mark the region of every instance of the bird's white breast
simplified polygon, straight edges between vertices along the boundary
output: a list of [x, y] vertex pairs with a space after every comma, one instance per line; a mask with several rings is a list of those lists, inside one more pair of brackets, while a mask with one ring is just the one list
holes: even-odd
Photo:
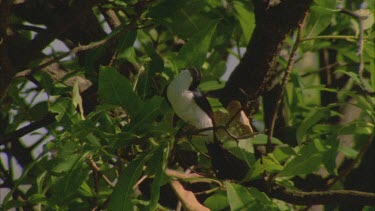
[[169, 86], [167, 90], [167, 96], [175, 112], [180, 118], [189, 123], [193, 125], [198, 129], [203, 128], [211, 127], [213, 126], [211, 118], [196, 104], [194, 99], [194, 95], [191, 91], [187, 90], [179, 90], [172, 86]]

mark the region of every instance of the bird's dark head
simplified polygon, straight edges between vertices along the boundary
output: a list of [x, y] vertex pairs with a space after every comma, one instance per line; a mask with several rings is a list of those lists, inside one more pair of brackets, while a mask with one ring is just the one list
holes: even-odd
[[200, 71], [196, 68], [195, 67], [191, 67], [187, 69], [190, 73], [192, 78], [193, 79], [191, 84], [189, 88], [189, 90], [195, 90], [198, 86], [200, 82], [202, 76]]

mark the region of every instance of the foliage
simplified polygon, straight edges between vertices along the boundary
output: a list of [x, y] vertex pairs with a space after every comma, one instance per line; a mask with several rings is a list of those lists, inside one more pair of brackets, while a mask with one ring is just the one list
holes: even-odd
[[[298, 47], [297, 60], [292, 70], [281, 107], [281, 118], [285, 126], [275, 126], [280, 133], [273, 138], [274, 151], [266, 155], [256, 150], [267, 144], [266, 114], [272, 112], [264, 109], [264, 100], [252, 120], [260, 135], [239, 140], [239, 145], [228, 137], [220, 141], [240, 159], [245, 159], [250, 169], [243, 181], [225, 181], [216, 177], [206, 153], [205, 143], [200, 136], [175, 138], [187, 126], [181, 120], [174, 124], [172, 110], [163, 96], [164, 88], [182, 68], [191, 66], [200, 67], [203, 73], [202, 89], [206, 92], [223, 87], [225, 82], [221, 77], [229, 67], [227, 60], [231, 54], [240, 59], [242, 50], [247, 46], [255, 26], [254, 7], [250, 1], [243, 0], [225, 1], [116, 0], [94, 3], [92, 13], [101, 20], [98, 31], [110, 26], [113, 30], [105, 36], [81, 34], [88, 45], [98, 44], [95, 36], [107, 41], [94, 48], [83, 49], [73, 57], [39, 69], [38, 65], [64, 54], [58, 49], [47, 53], [40, 48], [32, 59], [19, 53], [20, 61], [28, 61], [14, 65], [20, 70], [35, 68], [30, 76], [13, 78], [0, 108], [1, 128], [1, 189], [9, 191], [6, 196], [1, 195], [3, 209], [18, 207], [54, 210], [134, 210], [173, 210], [178, 203], [168, 183], [176, 178], [190, 190], [196, 192], [207, 191], [197, 196], [200, 203], [213, 210], [276, 210], [303, 209], [305, 206], [294, 206], [270, 196], [249, 184], [263, 178], [265, 171], [273, 182], [291, 189], [314, 190], [311, 186], [316, 186], [318, 190], [344, 189], [349, 172], [365, 161], [364, 154], [374, 140], [375, 128], [375, 83], [375, 51], [373, 20], [375, 9], [373, 0], [355, 1], [314, 0]], [[67, 33], [54, 34], [52, 24], [59, 21], [46, 19], [59, 3], [40, 0], [12, 6], [9, 23], [20, 41], [11, 43], [16, 52], [24, 43], [35, 42], [38, 36], [48, 33], [72, 49], [82, 44]], [[293, 32], [287, 37], [274, 72], [276, 80], [285, 69], [295, 37]], [[194, 172], [205, 177], [181, 178], [166, 172], [171, 169], [177, 172], [190, 171], [191, 165]], [[361, 25], [356, 17], [341, 11], [340, 7], [369, 17]], [[67, 1], [61, 11], [73, 13], [78, 1]], [[225, 113], [226, 109], [217, 101], [210, 99], [215, 111]], [[111, 23], [108, 11], [114, 11], [122, 26]], [[19, 131], [29, 124], [36, 127], [27, 135]], [[311, 176], [322, 177], [320, 184], [308, 184]], [[30, 15], [30, 8], [41, 10], [41, 17]], [[81, 28], [73, 27], [69, 30], [80, 33]], [[342, 164], [344, 160], [354, 165]], [[357, 71], [362, 64], [364, 71]], [[29, 28], [26, 23], [36, 24]], [[373, 165], [374, 160], [366, 160]], [[196, 187], [194, 181], [201, 185]]]

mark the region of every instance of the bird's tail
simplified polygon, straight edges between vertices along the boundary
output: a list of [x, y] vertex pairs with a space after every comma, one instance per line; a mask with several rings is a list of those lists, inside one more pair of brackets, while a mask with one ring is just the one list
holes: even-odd
[[245, 176], [249, 168], [245, 161], [238, 158], [233, 154], [222, 146], [222, 143], [219, 141], [214, 132], [214, 141], [212, 142], [206, 143], [207, 151], [208, 149], [208, 154], [211, 158], [211, 162], [214, 169], [215, 169], [215, 173], [218, 178], [225, 179], [242, 180]]

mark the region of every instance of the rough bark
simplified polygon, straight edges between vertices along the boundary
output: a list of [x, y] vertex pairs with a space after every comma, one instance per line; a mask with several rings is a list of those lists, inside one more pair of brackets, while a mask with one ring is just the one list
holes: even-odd
[[[298, 25], [302, 20], [304, 15], [311, 5], [312, 0], [285, 0], [280, 2], [276, 1], [271, 1], [253, 0], [255, 10], [256, 26], [253, 32], [252, 36], [245, 53], [240, 62], [231, 75], [224, 89], [220, 100], [226, 107], [230, 101], [237, 100], [246, 106], [248, 100], [255, 100], [259, 98], [267, 86], [267, 82], [273, 71], [277, 57], [283, 44], [286, 35]], [[245, 98], [243, 93], [246, 93]]]

